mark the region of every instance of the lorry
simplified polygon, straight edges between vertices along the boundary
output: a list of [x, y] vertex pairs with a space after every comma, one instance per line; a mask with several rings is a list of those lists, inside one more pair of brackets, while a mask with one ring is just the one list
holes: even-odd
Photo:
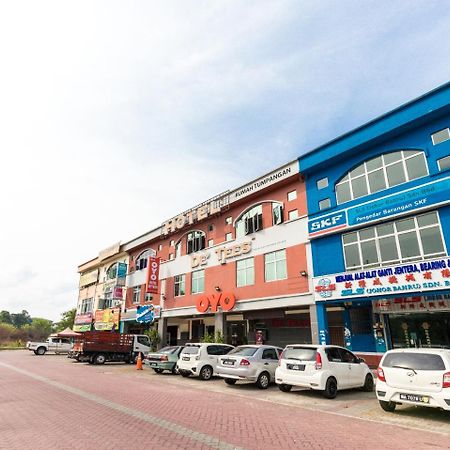
[[44, 342], [37, 342], [27, 341], [26, 348], [31, 351], [32, 351], [37, 355], [43, 355], [47, 352], [53, 352], [58, 354], [70, 352], [71, 348], [71, 342], [69, 338], [55, 337], [50, 337]]
[[92, 331], [83, 333], [83, 335], [76, 339], [70, 352], [68, 357], [80, 362], [88, 362], [91, 364], [103, 364], [106, 362], [121, 362], [132, 363], [136, 362], [138, 356], [141, 352], [143, 358], [150, 350], [150, 342], [148, 336], [144, 335], [140, 335], [126, 334], [108, 331]]

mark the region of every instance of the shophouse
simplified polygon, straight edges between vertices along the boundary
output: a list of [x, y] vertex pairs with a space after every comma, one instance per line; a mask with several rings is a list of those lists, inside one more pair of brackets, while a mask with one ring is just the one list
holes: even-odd
[[[282, 345], [291, 342], [311, 342], [311, 321], [314, 331], [315, 310], [310, 284], [308, 264], [309, 258], [305, 185], [298, 171], [298, 162], [294, 161], [235, 190], [225, 192], [168, 220], [155, 230], [124, 244], [122, 248], [130, 254], [130, 261], [125, 308], [122, 317], [121, 330], [134, 333], [141, 327], [136, 321], [137, 307], [151, 303], [160, 307], [159, 328], [163, 341], [172, 344], [200, 340], [206, 333], [213, 335], [219, 331], [227, 342], [234, 344], [261, 341]], [[161, 257], [159, 292], [150, 296], [146, 292], [148, 256]], [[312, 306], [313, 317], [309, 315]]]
[[448, 250], [450, 240], [450, 83], [396, 109], [300, 157], [300, 170], [306, 181], [309, 213], [308, 230], [311, 242], [314, 277], [314, 290], [321, 342], [344, 345], [355, 351], [379, 354], [388, 348], [450, 345], [450, 260]]
[[74, 329], [75, 331], [104, 330], [110, 330], [119, 329], [120, 316], [125, 297], [125, 283], [128, 267], [128, 255], [122, 249], [119, 242], [106, 249], [100, 251], [98, 257], [79, 266], [77, 270], [80, 274], [79, 293]]

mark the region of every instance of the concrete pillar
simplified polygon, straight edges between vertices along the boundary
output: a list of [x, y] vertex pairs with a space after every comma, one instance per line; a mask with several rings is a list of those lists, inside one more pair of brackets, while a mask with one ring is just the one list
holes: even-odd
[[326, 302], [317, 302], [316, 304], [317, 322], [318, 326], [319, 344], [326, 345], [330, 343], [326, 308]]
[[219, 311], [215, 313], [215, 333], [220, 332], [223, 337], [225, 343], [227, 339], [226, 332], [226, 317], [222, 311]]
[[351, 322], [350, 313], [348, 307], [343, 310], [344, 333], [344, 338], [345, 346], [348, 350], [352, 351], [352, 333]]
[[167, 318], [163, 317], [160, 317], [158, 321], [158, 333], [161, 339], [159, 346], [159, 348], [161, 348], [167, 345]]
[[311, 340], [312, 344], [319, 344], [319, 333], [317, 317], [316, 305], [314, 305], [316, 304], [310, 305], [309, 310], [310, 315], [311, 333]]

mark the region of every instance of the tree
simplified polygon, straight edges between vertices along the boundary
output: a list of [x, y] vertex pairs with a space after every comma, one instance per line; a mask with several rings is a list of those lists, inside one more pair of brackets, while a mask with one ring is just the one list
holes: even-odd
[[11, 315], [9, 312], [10, 311], [3, 310], [1, 311], [0, 312], [0, 323], [12, 324], [12, 320]]
[[55, 325], [55, 331], [58, 332], [63, 330], [68, 327], [72, 329], [74, 324], [74, 321], [76, 313], [76, 308], [74, 308], [69, 310], [62, 313], [61, 316], [61, 320], [57, 323]]
[[24, 331], [26, 331], [28, 335], [28, 340], [35, 340], [40, 341], [45, 339], [51, 334], [52, 330], [52, 325], [53, 325], [52, 321], [42, 318], [33, 318], [32, 323], [23, 327]]
[[26, 310], [22, 310], [22, 312], [20, 313], [15, 313], [11, 314], [12, 323], [16, 328], [20, 328], [27, 324], [31, 324], [32, 320], [29, 314]]

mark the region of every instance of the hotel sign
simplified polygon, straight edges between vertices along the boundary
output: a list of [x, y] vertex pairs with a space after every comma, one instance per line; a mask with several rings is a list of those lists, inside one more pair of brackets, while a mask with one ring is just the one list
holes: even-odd
[[[226, 264], [228, 259], [233, 258], [249, 253], [251, 250], [252, 241], [248, 241], [241, 244], [237, 244], [229, 246], [223, 246], [216, 249], [215, 253], [220, 264]], [[207, 265], [210, 255], [209, 251], [201, 254], [191, 256], [191, 268], [195, 268]]]
[[410, 263], [387, 267], [322, 276], [313, 278], [314, 296], [316, 301], [325, 301], [366, 297], [401, 295], [437, 290], [450, 289], [450, 257], [441, 259]]

